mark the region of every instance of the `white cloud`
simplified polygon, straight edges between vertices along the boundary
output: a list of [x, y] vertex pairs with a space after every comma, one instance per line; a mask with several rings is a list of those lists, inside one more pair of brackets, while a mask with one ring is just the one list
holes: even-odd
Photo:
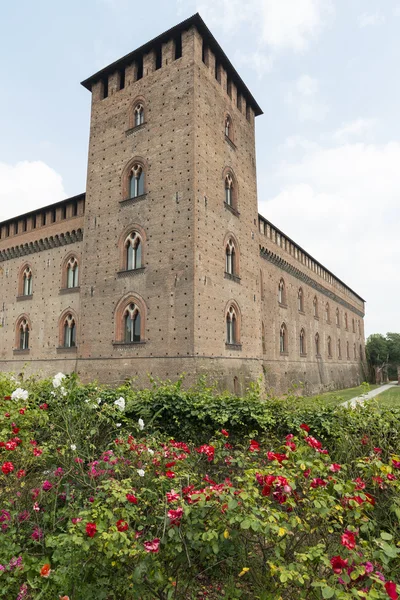
[[329, 110], [328, 106], [319, 99], [319, 85], [318, 80], [307, 75], [302, 75], [290, 88], [285, 97], [285, 101], [287, 105], [294, 108], [298, 114], [298, 118], [302, 121], [322, 121], [326, 116]]
[[0, 221], [4, 220], [47, 205], [58, 201], [66, 197], [61, 176], [42, 161], [24, 161], [13, 165], [9, 165], [5, 163], [0, 163]]
[[384, 15], [380, 13], [375, 13], [371, 14], [365, 13], [363, 14], [358, 17], [358, 23], [360, 28], [364, 28], [369, 26], [373, 26], [377, 25], [384, 24], [386, 20]]
[[400, 262], [400, 247], [398, 243], [398, 224], [400, 220], [400, 170], [400, 143], [392, 142], [385, 145], [347, 144], [332, 148], [321, 148], [306, 151], [302, 158], [296, 162], [282, 163], [277, 174], [282, 190], [274, 197], [261, 203], [261, 213], [282, 229], [368, 301], [366, 323], [367, 333], [400, 330], [400, 315], [397, 304], [400, 293], [400, 281], [398, 277], [398, 266]]
[[[242, 51], [239, 56], [238, 62], [248, 64], [259, 71], [260, 67], [264, 72], [270, 70], [278, 54], [284, 51], [303, 52], [308, 48], [311, 42], [318, 38], [326, 22], [328, 16], [333, 14], [333, 0], [249, 0], [245, 3], [241, 0], [192, 0], [191, 5], [198, 11], [209, 25], [221, 29], [227, 34], [234, 35], [243, 30], [243, 25], [249, 25], [254, 34], [254, 38], [257, 42], [255, 49], [247, 54]], [[178, 10], [182, 15], [188, 13], [188, 0], [177, 0]]]
[[333, 139], [340, 142], [347, 142], [350, 138], [364, 136], [372, 131], [376, 125], [377, 120], [372, 118], [359, 118], [351, 122], [343, 124], [333, 135]]

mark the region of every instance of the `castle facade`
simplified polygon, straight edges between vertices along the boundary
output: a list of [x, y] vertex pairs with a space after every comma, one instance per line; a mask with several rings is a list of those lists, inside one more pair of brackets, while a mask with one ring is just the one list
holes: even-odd
[[175, 379], [185, 373], [189, 383], [204, 375], [222, 387], [241, 394], [250, 382], [262, 378], [266, 388], [281, 392], [300, 382], [307, 392], [356, 385], [365, 378], [364, 300], [257, 211], [255, 118], [263, 112], [198, 13], [82, 82], [92, 95], [92, 105], [86, 193], [0, 223], [0, 371], [51, 374], [76, 371], [83, 379], [115, 384], [133, 376], [141, 386], [152, 377]]

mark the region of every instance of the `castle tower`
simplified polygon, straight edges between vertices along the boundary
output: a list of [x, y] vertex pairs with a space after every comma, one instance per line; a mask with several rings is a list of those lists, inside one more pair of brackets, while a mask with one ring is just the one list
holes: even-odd
[[[232, 387], [234, 377], [259, 375], [245, 365], [247, 359], [254, 359], [259, 337], [259, 300], [254, 293], [258, 272], [257, 211], [254, 120], [261, 110], [200, 17], [196, 15], [83, 82], [92, 93], [92, 109], [90, 133], [81, 296], [80, 343], [80, 367], [86, 376], [113, 382], [128, 377], [144, 378], [147, 374], [175, 378], [184, 372], [196, 376], [203, 373], [230, 377]], [[231, 327], [229, 343], [227, 329]]]

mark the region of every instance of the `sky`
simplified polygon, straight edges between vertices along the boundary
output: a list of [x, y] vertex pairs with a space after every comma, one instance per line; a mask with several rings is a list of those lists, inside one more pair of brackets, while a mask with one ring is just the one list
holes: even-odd
[[366, 300], [365, 334], [400, 331], [400, 230], [400, 80], [398, 73], [400, 54], [400, 0], [245, 0], [148, 0], [140, 5], [130, 0], [71, 0], [63, 3], [52, 0], [5, 2], [1, 12], [0, 61], [1, 73], [0, 114], [0, 221], [85, 191], [91, 94], [78, 83], [194, 13], [199, 12], [265, 112], [256, 121], [256, 134], [259, 211]]

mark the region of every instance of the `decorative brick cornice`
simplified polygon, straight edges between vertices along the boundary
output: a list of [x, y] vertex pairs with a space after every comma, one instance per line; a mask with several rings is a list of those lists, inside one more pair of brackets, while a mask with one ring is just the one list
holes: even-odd
[[27, 243], [0, 250], [0, 262], [4, 262], [4, 261], [25, 256], [31, 254], [54, 248], [82, 241], [83, 237], [83, 229], [78, 229], [72, 231], [44, 238]]
[[347, 302], [295, 267], [276, 254], [265, 248], [260, 247], [260, 256], [269, 262], [275, 265], [282, 270], [297, 278], [327, 297], [363, 318], [364, 317], [364, 313]]

